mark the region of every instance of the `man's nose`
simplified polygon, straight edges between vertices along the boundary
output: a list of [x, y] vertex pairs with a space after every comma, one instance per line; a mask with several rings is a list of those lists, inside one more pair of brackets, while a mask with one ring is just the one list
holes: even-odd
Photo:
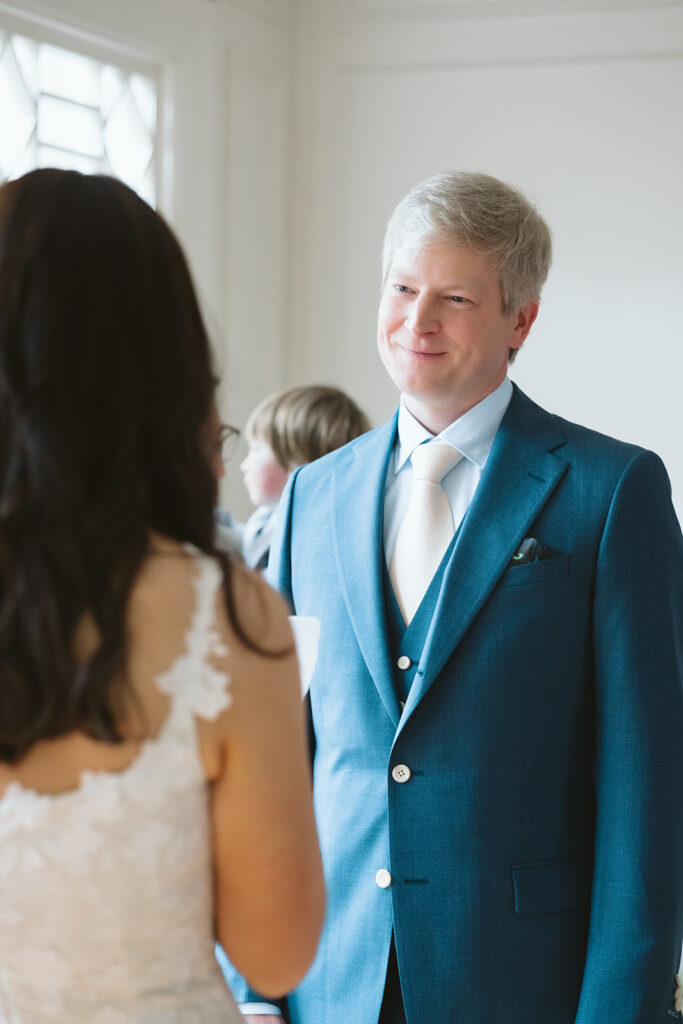
[[436, 332], [440, 327], [434, 303], [430, 298], [418, 296], [411, 306], [406, 321], [407, 325], [413, 333], [419, 335]]

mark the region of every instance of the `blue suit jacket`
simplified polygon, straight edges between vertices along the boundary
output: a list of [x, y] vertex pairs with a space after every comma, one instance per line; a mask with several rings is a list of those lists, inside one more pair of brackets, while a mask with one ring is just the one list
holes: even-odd
[[[310, 693], [314, 746], [314, 795], [328, 891], [327, 921], [315, 964], [287, 1003], [292, 1024], [376, 1024], [381, 1001], [390, 939], [394, 931], [408, 1024], [436, 1021], [469, 1024], [668, 1024], [682, 935], [683, 817], [680, 812], [683, 640], [683, 544], [664, 467], [656, 456], [551, 416], [515, 389], [457, 543], [403, 716], [399, 713], [384, 612], [382, 523], [385, 480], [396, 419], [295, 474], [288, 485], [271, 551], [271, 581], [285, 593], [296, 613], [321, 619], [320, 654]], [[529, 535], [558, 552], [544, 561], [509, 567], [512, 556]], [[412, 769], [408, 784], [394, 782], [390, 769], [399, 762]], [[379, 888], [375, 874], [390, 870], [391, 886]], [[256, 998], [233, 976], [237, 998]]]

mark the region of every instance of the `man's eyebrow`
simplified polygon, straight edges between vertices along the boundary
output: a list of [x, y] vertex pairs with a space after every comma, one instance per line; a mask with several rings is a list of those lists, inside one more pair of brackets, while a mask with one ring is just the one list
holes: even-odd
[[[479, 283], [473, 280], [466, 281], [455, 279], [439, 286], [440, 290], [457, 290], [462, 289], [470, 291], [478, 290]], [[398, 277], [409, 281], [415, 277], [414, 273], [398, 266], [391, 269], [387, 276], [387, 280]]]

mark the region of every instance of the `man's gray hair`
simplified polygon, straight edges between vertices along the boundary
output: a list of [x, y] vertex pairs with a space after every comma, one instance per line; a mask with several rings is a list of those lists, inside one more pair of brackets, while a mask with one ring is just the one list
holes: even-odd
[[385, 283], [396, 248], [406, 245], [420, 245], [431, 242], [469, 246], [476, 251], [491, 255], [497, 266], [505, 315], [516, 312], [528, 301], [538, 301], [550, 267], [552, 251], [551, 231], [534, 206], [515, 188], [489, 175], [477, 172], [450, 171], [436, 175], [413, 188], [394, 210], [387, 227], [384, 243], [382, 270]]

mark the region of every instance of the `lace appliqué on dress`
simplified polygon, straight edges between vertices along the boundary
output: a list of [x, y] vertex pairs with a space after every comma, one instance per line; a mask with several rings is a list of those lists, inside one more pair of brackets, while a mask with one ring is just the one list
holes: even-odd
[[196, 716], [214, 719], [231, 704], [228, 675], [216, 669], [209, 659], [227, 654], [217, 631], [214, 612], [222, 575], [217, 564], [193, 551], [197, 572], [195, 583], [196, 602], [184, 652], [159, 680], [159, 687], [171, 697], [171, 707], [158, 736], [145, 742], [135, 760], [122, 772], [83, 772], [78, 789], [51, 797], [11, 783], [0, 800], [0, 1024], [237, 1024], [243, 1020], [226, 985], [214, 954], [211, 842], [207, 787], [197, 743]]
[[[229, 675], [216, 669], [209, 660], [213, 656], [218, 657], [227, 655], [228, 651], [218, 634], [215, 621], [215, 607], [216, 597], [222, 578], [220, 566], [210, 559], [201, 557], [197, 561], [199, 570], [194, 582], [196, 594], [195, 614], [186, 639], [186, 653], [176, 660], [169, 670], [157, 678], [157, 685], [159, 689], [185, 708], [202, 718], [213, 720], [233, 703], [229, 690]], [[192, 679], [192, 686], [187, 685]]]

